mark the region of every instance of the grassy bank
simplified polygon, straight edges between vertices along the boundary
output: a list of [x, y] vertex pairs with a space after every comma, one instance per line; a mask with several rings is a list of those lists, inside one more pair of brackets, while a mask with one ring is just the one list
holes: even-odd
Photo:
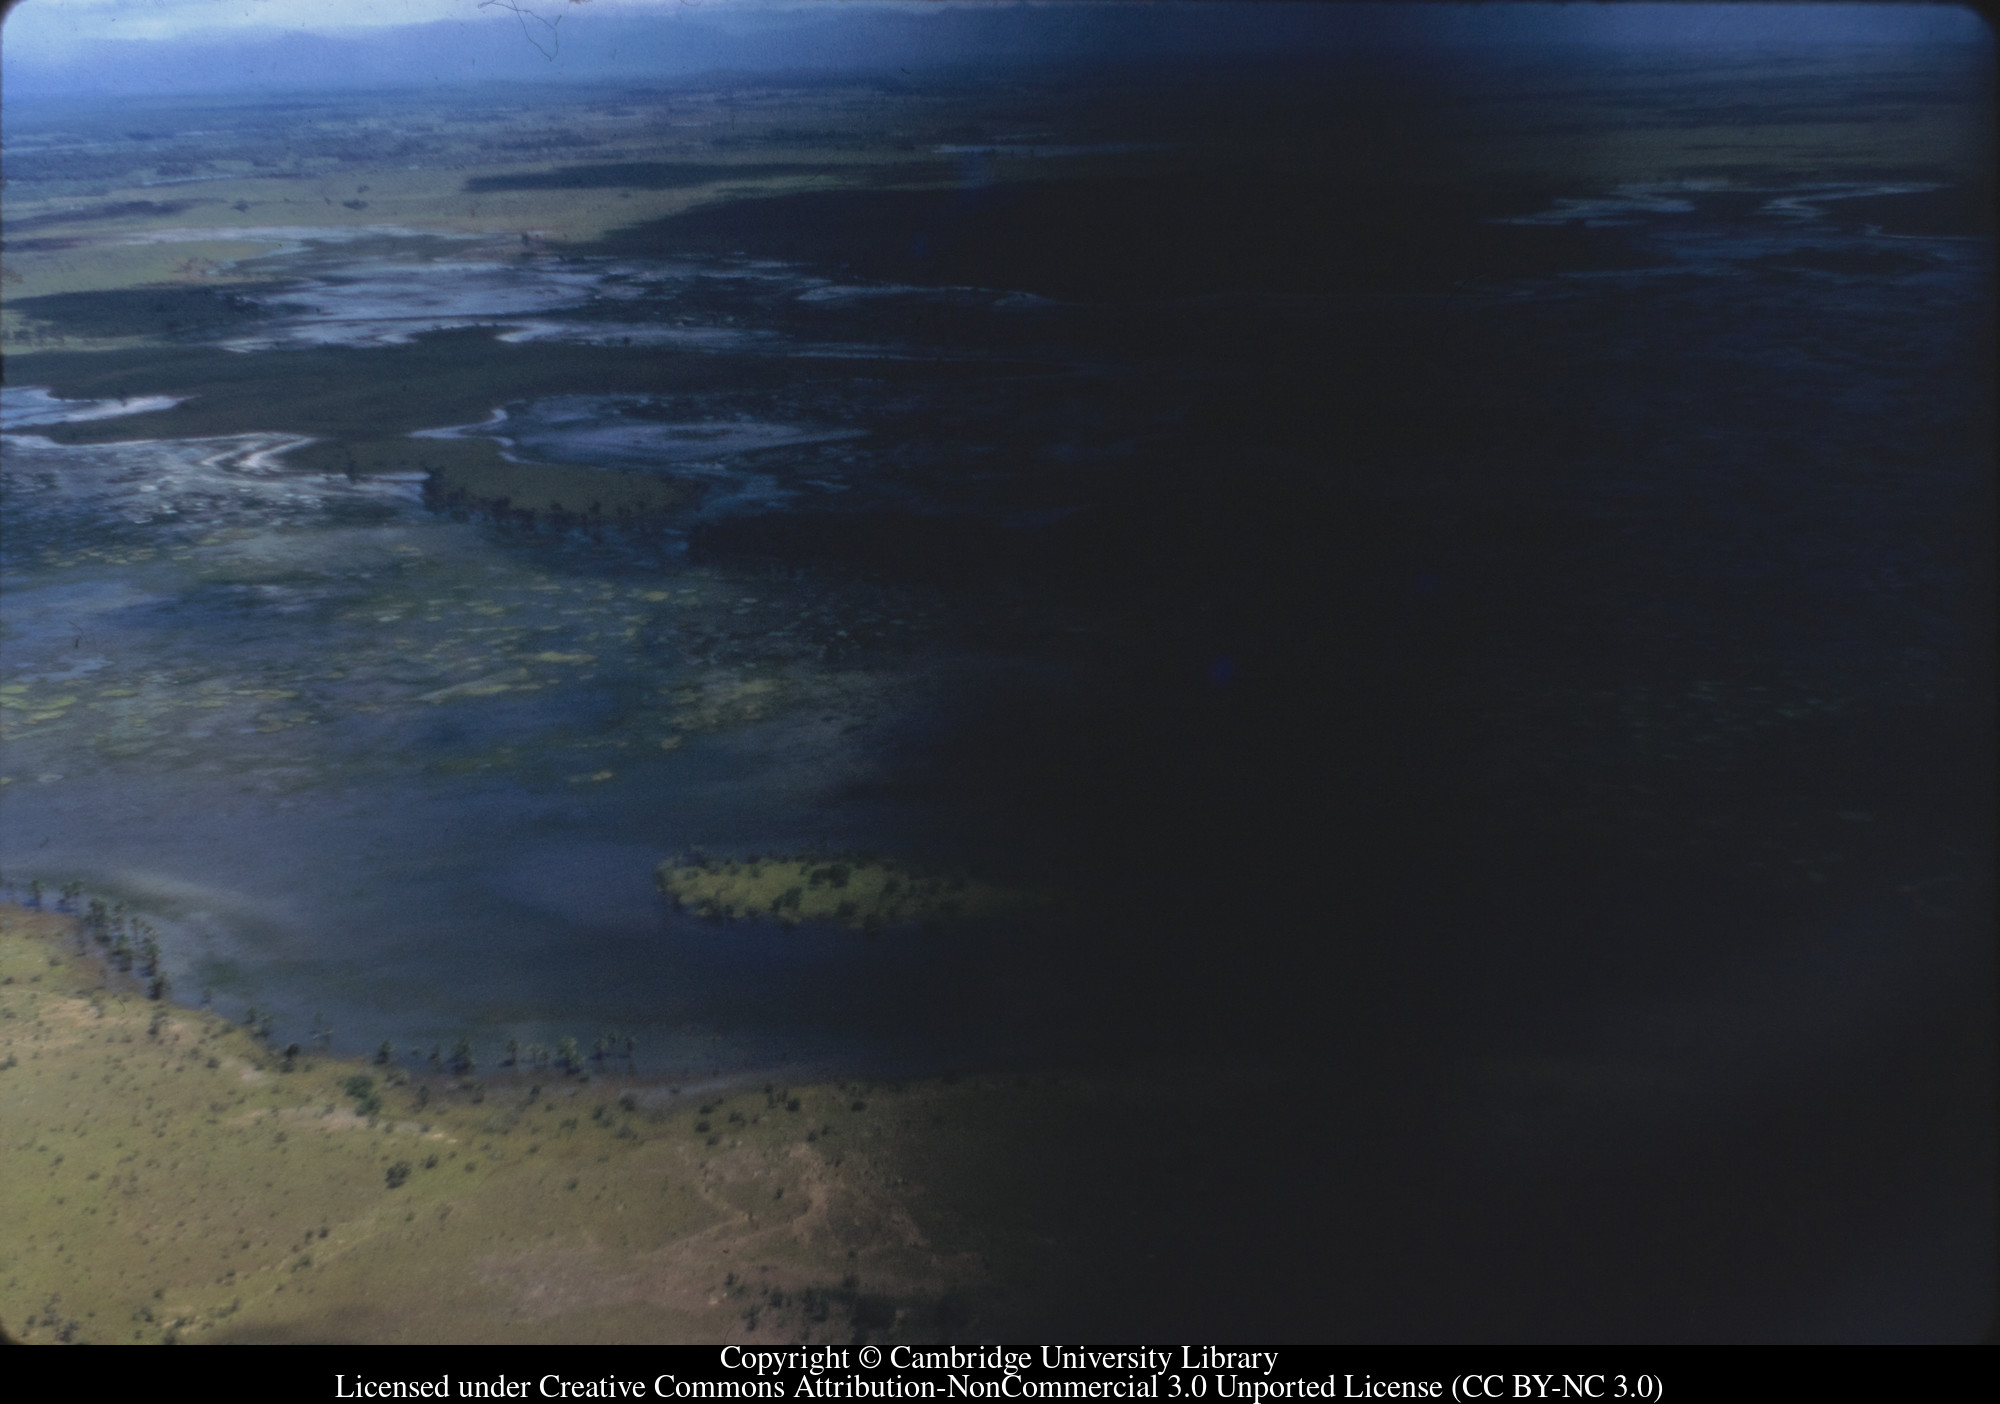
[[141, 984], [96, 960], [69, 917], [5, 906], [0, 926], [0, 1327], [21, 1343], [854, 1341], [981, 1339], [1245, 1326], [1265, 1317], [1288, 1282], [1258, 1257], [1272, 1213], [1291, 1221], [1298, 1202], [1238, 1195], [1240, 1146], [1213, 1132], [1216, 1117], [1273, 1128], [1263, 1137], [1319, 1196], [1297, 1103], [1218, 1072], [1086, 1077], [1039, 1072], [700, 1090], [555, 1072], [412, 1076], [395, 1067], [274, 1048], [213, 1014], [148, 999]]
[[987, 1275], [899, 1169], [898, 1128], [926, 1121], [945, 1088], [757, 1087], [701, 1096], [600, 1078], [410, 1077], [394, 1069], [273, 1049], [215, 1016], [149, 1000], [140, 988], [79, 951], [68, 918], [9, 907], [0, 918], [0, 1234], [0, 1321], [20, 1341], [37, 1342], [850, 1339], [855, 1333], [937, 1335], [968, 1319]]

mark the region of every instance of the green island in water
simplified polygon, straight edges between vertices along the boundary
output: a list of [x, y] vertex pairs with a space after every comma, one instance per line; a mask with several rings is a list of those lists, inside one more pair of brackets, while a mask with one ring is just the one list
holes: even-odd
[[698, 851], [663, 862], [656, 871], [659, 888], [677, 907], [711, 919], [769, 919], [787, 927], [802, 922], [835, 922], [853, 929], [871, 931], [911, 924], [933, 927], [948, 921], [976, 920], [1016, 913], [1035, 902], [1031, 893], [974, 879], [959, 872], [932, 872], [863, 853], [831, 857], [759, 855], [727, 860]]

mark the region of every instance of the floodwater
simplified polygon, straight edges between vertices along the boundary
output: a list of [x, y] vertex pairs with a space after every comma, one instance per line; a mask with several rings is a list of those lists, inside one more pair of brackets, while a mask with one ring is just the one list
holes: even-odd
[[[652, 864], [695, 843], [774, 848], [912, 838], [921, 818], [875, 814], [838, 797], [873, 762], [840, 741], [849, 701], [824, 723], [806, 698], [833, 686], [793, 583], [690, 565], [683, 542], [691, 525], [826, 501], [859, 485], [862, 499], [939, 507], [941, 485], [882, 484], [912, 420], [937, 407], [865, 387], [770, 418], [701, 398], [555, 395], [496, 408], [488, 422], [425, 432], [490, 437], [521, 459], [646, 472], [701, 484], [701, 500], [640, 556], [607, 545], [570, 558], [425, 509], [421, 474], [350, 477], [289, 470], [283, 434], [61, 446], [33, 433], [43, 425], [160, 410], [170, 397], [69, 405], [25, 385], [7, 393], [9, 750], [5, 837], [11, 867], [80, 880], [162, 919], [176, 989], [271, 1012], [290, 1030], [331, 1025], [340, 1048], [425, 1045], [471, 1033], [482, 1047], [629, 1030], [654, 1066], [739, 1065], [881, 1052], [886, 1009], [911, 1005], [944, 959], [934, 943], [711, 928], [664, 914], [651, 888]], [[1914, 236], [1828, 220], [1842, 199], [1932, 190], [1912, 183], [1750, 189], [1689, 181], [1558, 198], [1517, 225], [1616, 224], [1644, 255], [1619, 269], [1553, 273], [1467, 291], [1474, 308], [1562, 307], [1617, 289], [1669, 284], [1681, 310], [1656, 339], [1717, 325], [1720, 303], [1788, 299], [1857, 323], [1967, 304], [1983, 287], [1984, 240]], [[368, 258], [329, 276], [320, 248], [313, 277], [282, 291], [280, 331], [225, 343], [246, 354], [291, 339], [365, 345], [476, 320], [505, 335], [618, 286], [623, 304], [672, 304], [692, 272], [648, 280], [630, 263]], [[846, 289], [768, 261], [756, 268], [744, 321], [779, 287], [786, 300], [819, 301]], [[1611, 501], [1652, 490], [1630, 471], [1584, 488]], [[1903, 376], [1945, 373], [1947, 327]], [[1043, 456], [1103, 453], [1066, 423]], [[1706, 570], [1740, 570], [1722, 516]], [[1143, 441], [1147, 424], [1093, 425], [1097, 440]], [[886, 286], [878, 292], [950, 300], [955, 291]], [[1746, 344], [1764, 374], [1787, 350]], [[931, 1036], [899, 1024], [892, 1046]]]
[[[290, 1035], [332, 1027], [337, 1048], [425, 1046], [471, 1033], [483, 1049], [618, 1030], [635, 1036], [649, 1068], [767, 1065], [850, 1054], [864, 1030], [880, 1057], [910, 1056], [928, 1033], [884, 1012], [935, 975], [939, 944], [890, 935], [861, 947], [848, 933], [740, 931], [683, 921], [662, 911], [650, 875], [661, 857], [701, 843], [803, 848], [868, 832], [867, 817], [836, 813], [831, 794], [850, 768], [838, 746], [785, 732], [795, 754], [780, 768], [751, 741], [758, 717], [798, 703], [780, 643], [720, 669], [706, 647], [662, 645], [659, 631], [755, 608], [756, 598], [700, 569], [560, 571], [422, 507], [418, 480], [297, 474], [284, 468], [277, 436], [64, 447], [21, 433], [8, 440], [10, 545], [25, 561], [8, 588], [9, 844], [34, 866], [154, 915], [178, 993], [268, 1012]], [[634, 433], [695, 439], [711, 460], [799, 437], [768, 426], [655, 426]], [[508, 430], [584, 438], [573, 459], [596, 443], [577, 404], [530, 406]], [[54, 411], [45, 393], [9, 389], [10, 415], [45, 423]], [[639, 452], [632, 440], [598, 429], [605, 458]]]

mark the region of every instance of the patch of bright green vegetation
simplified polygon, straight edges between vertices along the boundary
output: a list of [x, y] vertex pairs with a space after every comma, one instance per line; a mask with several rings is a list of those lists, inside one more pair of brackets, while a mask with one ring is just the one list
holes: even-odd
[[752, 855], [743, 859], [720, 859], [699, 853], [661, 864], [656, 874], [660, 890], [682, 908], [712, 919], [765, 918], [788, 926], [803, 921], [835, 922], [856, 929], [878, 929], [902, 924], [981, 919], [1018, 910], [1029, 902], [1027, 894], [953, 873], [926, 872], [903, 864], [860, 854], [826, 858]]

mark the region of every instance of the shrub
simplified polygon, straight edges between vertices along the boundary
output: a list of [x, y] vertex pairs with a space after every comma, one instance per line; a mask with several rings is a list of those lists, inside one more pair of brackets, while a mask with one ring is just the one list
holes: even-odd
[[896, 1312], [892, 1300], [883, 1295], [857, 1295], [852, 1308], [852, 1323], [857, 1331], [885, 1330], [894, 1325]]
[[386, 1169], [385, 1178], [387, 1188], [394, 1189], [401, 1187], [409, 1178], [412, 1168], [408, 1162], [397, 1162]]

